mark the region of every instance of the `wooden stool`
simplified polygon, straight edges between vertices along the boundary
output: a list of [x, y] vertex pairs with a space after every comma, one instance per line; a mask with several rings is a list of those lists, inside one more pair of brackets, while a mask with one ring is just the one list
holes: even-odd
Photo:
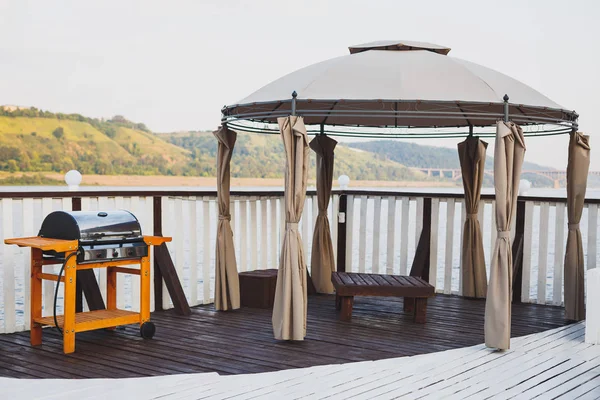
[[240, 303], [242, 307], [261, 308], [273, 308], [274, 301], [278, 269], [267, 269], [265, 270], [258, 270], [239, 273], [240, 297]]

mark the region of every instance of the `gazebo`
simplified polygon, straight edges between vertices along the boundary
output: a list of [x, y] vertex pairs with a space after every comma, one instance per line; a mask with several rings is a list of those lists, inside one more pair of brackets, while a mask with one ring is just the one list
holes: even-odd
[[[510, 337], [512, 274], [510, 230], [515, 213], [519, 179], [525, 151], [525, 137], [570, 134], [567, 180], [569, 230], [564, 268], [566, 319], [584, 319], [583, 252], [579, 228], [589, 164], [589, 138], [577, 131], [578, 114], [559, 105], [523, 83], [483, 66], [449, 56], [450, 48], [433, 44], [407, 41], [380, 41], [349, 47], [350, 54], [328, 60], [300, 69], [270, 83], [238, 102], [222, 108], [222, 126], [215, 134], [219, 142], [218, 159], [218, 182], [219, 218], [216, 261], [216, 284], [215, 303], [218, 310], [239, 308], [239, 289], [229, 213], [229, 167], [237, 130], [262, 133], [280, 133], [286, 154], [285, 193], [286, 228], [282, 246], [273, 316], [274, 337], [283, 340], [302, 340], [306, 333], [306, 262], [297, 225], [302, 213], [306, 189], [309, 146], [317, 153], [317, 191], [319, 210], [313, 243], [311, 269], [316, 288], [321, 292], [333, 292], [330, 276], [334, 269], [332, 245], [326, 213], [332, 185], [335, 137], [392, 138], [416, 138], [467, 137], [458, 146], [468, 216], [464, 225], [462, 267], [464, 295], [468, 297], [486, 297], [485, 334], [487, 346], [508, 350]], [[496, 206], [497, 237], [491, 260], [491, 274], [487, 282], [480, 227], [476, 217], [483, 178], [486, 144], [481, 137], [495, 137], [494, 171]], [[315, 138], [309, 143], [307, 134], [314, 134]]]

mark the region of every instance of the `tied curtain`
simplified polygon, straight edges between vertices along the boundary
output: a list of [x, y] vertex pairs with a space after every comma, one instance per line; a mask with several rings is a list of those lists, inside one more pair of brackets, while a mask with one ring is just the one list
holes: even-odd
[[463, 296], [482, 298], [486, 297], [487, 281], [482, 234], [480, 224], [477, 217], [481, 191], [484, 175], [484, 171], [487, 143], [474, 136], [469, 136], [466, 140], [458, 144], [458, 150], [463, 182], [466, 213], [466, 219], [464, 224], [462, 245], [463, 247], [461, 264], [462, 266]]
[[213, 134], [218, 139], [217, 162], [217, 187], [218, 219], [216, 245], [215, 274], [215, 309], [220, 310], [231, 310], [240, 308], [240, 299], [239, 280], [234, 248], [233, 234], [230, 221], [230, 162], [237, 134], [224, 125]]
[[496, 241], [491, 257], [490, 281], [487, 292], [484, 327], [486, 346], [503, 350], [510, 349], [511, 312], [512, 282], [513, 265], [510, 233], [512, 221], [515, 215], [520, 177], [525, 151], [525, 146], [523, 132], [519, 126], [511, 122], [498, 121], [495, 142], [494, 165], [494, 179], [496, 207], [496, 225], [498, 231]]
[[318, 214], [315, 225], [313, 237], [311, 259], [311, 270], [312, 280], [316, 290], [319, 293], [333, 293], [334, 289], [331, 280], [331, 275], [335, 270], [335, 266], [332, 239], [330, 233], [330, 226], [327, 214], [327, 210], [331, 194], [334, 162], [334, 151], [337, 141], [325, 135], [317, 135], [310, 143], [310, 147], [316, 154], [316, 178], [318, 209]]
[[566, 319], [579, 321], [585, 319], [584, 288], [584, 257], [581, 234], [579, 226], [584, 204], [590, 160], [590, 154], [589, 137], [579, 132], [571, 132], [568, 151], [567, 180], [567, 199], [568, 229], [564, 268], [564, 293], [565, 315]]
[[305, 256], [303, 250], [302, 240], [298, 228], [298, 223], [301, 217], [305, 200], [308, 175], [308, 160], [309, 150], [306, 129], [302, 117], [294, 116], [278, 118], [278, 122], [286, 158], [285, 181], [285, 229], [281, 251], [272, 318], [273, 331], [276, 339], [281, 340], [303, 340], [306, 335], [307, 293], [307, 276]]

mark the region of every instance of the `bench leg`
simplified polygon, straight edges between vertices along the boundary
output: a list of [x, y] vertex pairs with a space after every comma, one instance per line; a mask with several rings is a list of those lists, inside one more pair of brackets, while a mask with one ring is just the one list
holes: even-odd
[[351, 321], [353, 304], [354, 297], [352, 296], [343, 296], [345, 297], [340, 297], [341, 299], [341, 305], [340, 320], [345, 321]]
[[413, 313], [415, 308], [415, 298], [405, 297], [404, 296], [403, 307], [404, 311], [406, 312]]
[[335, 305], [337, 311], [341, 310], [341, 298], [337, 293], [335, 299]]
[[426, 323], [427, 298], [417, 298], [416, 300], [416, 304], [414, 314], [414, 322], [423, 324]]

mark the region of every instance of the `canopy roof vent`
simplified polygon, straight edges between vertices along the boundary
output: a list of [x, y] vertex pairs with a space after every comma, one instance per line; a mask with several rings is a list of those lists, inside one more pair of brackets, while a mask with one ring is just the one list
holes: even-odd
[[441, 54], [446, 55], [450, 52], [450, 48], [430, 43], [422, 42], [399, 40], [386, 40], [384, 41], [378, 41], [362, 44], [352, 46], [348, 47], [351, 54], [359, 53], [364, 51], [373, 50], [401, 51], [420, 50], [426, 50]]

